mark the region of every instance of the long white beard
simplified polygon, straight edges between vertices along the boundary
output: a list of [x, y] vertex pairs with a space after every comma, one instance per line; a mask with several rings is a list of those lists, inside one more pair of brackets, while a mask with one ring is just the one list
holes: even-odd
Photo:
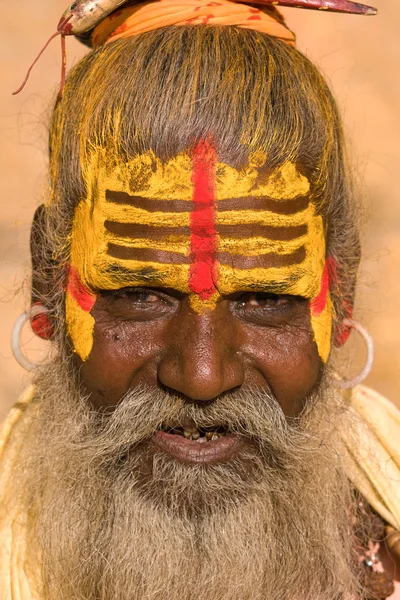
[[[198, 596], [213, 600], [338, 600], [361, 598], [358, 587], [351, 532], [352, 494], [335, 449], [334, 413], [340, 409], [329, 388], [323, 384], [308, 402], [302, 417], [289, 424], [273, 396], [264, 392], [251, 391], [226, 395], [202, 408], [159, 390], [135, 390], [126, 396], [111, 415], [102, 416], [92, 410], [77, 388], [75, 375], [68, 372], [65, 361], [58, 361], [43, 371], [37, 382], [38, 415], [24, 446], [24, 475], [16, 484], [16, 493], [28, 518], [28, 546], [25, 563], [28, 571], [37, 569], [38, 548], [42, 558], [43, 586], [40, 597], [44, 600], [188, 600]], [[222, 422], [255, 441], [244, 459], [218, 465], [192, 466], [177, 462], [160, 453], [151, 458], [150, 472], [146, 467], [146, 451], [140, 443], [163, 423], [185, 414], [203, 426]]]

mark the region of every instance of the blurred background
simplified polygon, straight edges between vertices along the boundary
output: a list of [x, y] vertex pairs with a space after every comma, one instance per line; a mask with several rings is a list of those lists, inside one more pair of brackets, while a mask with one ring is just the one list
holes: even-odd
[[[363, 251], [357, 306], [357, 316], [373, 335], [376, 346], [376, 357], [373, 370], [367, 382], [400, 406], [400, 349], [398, 341], [400, 326], [400, 103], [400, 43], [399, 39], [400, 9], [397, 0], [369, 0], [380, 10], [377, 17], [364, 17], [288, 9], [283, 10], [289, 25], [297, 34], [299, 48], [320, 67], [332, 88], [342, 112], [354, 172], [364, 204]], [[10, 95], [21, 83], [29, 66], [47, 39], [55, 30], [61, 15], [67, 6], [67, 0], [0, 0], [0, 6], [3, 23], [0, 38], [1, 84], [0, 98], [0, 421], [29, 380], [29, 375], [18, 366], [12, 356], [9, 342], [13, 323], [29, 304], [29, 230], [34, 211], [45, 195], [47, 160], [47, 126], [52, 104], [59, 85], [61, 57], [59, 39], [54, 40], [37, 65], [25, 90], [18, 96]], [[363, 345], [354, 333], [345, 354], [344, 367], [349, 375], [357, 374], [362, 367], [365, 356]], [[25, 352], [35, 361], [46, 350], [46, 345], [38, 341], [27, 326], [24, 336]], [[78, 61], [87, 50], [71, 37], [67, 42], [69, 67]]]

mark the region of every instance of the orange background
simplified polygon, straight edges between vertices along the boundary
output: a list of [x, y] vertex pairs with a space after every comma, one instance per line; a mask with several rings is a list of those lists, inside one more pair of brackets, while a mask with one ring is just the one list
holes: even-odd
[[[398, 340], [400, 328], [400, 195], [398, 177], [400, 170], [400, 45], [399, 38], [400, 8], [397, 0], [374, 0], [379, 12], [377, 17], [361, 17], [288, 9], [283, 10], [290, 26], [297, 33], [298, 47], [320, 66], [333, 89], [343, 115], [353, 167], [365, 208], [364, 239], [364, 259], [361, 267], [357, 317], [367, 325], [375, 340], [377, 357], [368, 383], [400, 405], [400, 352]], [[42, 199], [46, 182], [47, 155], [47, 124], [60, 77], [60, 56], [59, 41], [55, 40], [39, 62], [26, 89], [19, 96], [11, 97], [11, 92], [19, 86], [29, 65], [50, 34], [54, 32], [59, 19], [67, 4], [64, 0], [2, 0], [0, 48], [1, 72], [0, 111], [0, 202], [0, 420], [29, 380], [29, 375], [18, 366], [12, 356], [9, 341], [14, 320], [29, 304], [29, 230], [33, 212]], [[358, 373], [364, 359], [363, 345], [354, 339], [346, 351], [346, 367], [349, 373]], [[27, 329], [24, 338], [28, 355], [36, 359], [45, 348]], [[68, 64], [74, 64], [86, 49], [73, 39], [68, 39]]]

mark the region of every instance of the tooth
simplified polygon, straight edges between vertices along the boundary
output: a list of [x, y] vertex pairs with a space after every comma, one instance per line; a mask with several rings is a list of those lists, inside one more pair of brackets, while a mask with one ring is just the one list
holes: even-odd
[[185, 438], [190, 439], [191, 439], [192, 433], [192, 432], [185, 430], [184, 430], [183, 434]]
[[211, 432], [206, 432], [205, 435], [206, 439], [209, 441], [212, 439], [213, 433]]
[[212, 435], [211, 440], [211, 441], [215, 441], [215, 440], [219, 439], [219, 435], [218, 434], [214, 432]]
[[193, 440], [198, 440], [200, 437], [200, 433], [197, 429], [195, 432], [192, 432], [191, 436]]

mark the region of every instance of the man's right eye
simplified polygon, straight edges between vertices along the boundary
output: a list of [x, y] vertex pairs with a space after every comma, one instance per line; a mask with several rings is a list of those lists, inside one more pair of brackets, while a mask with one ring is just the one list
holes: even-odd
[[97, 310], [104, 311], [112, 318], [118, 319], [122, 321], [137, 321], [157, 319], [171, 314], [176, 309], [176, 304], [173, 299], [161, 291], [143, 288], [133, 288], [123, 288], [115, 290], [102, 290], [99, 294], [100, 300], [96, 305]]
[[131, 302], [138, 303], [138, 304], [145, 303], [150, 303], [163, 302], [162, 298], [151, 290], [139, 289], [132, 289], [128, 289], [118, 290], [113, 296], [117, 298], [125, 299]]
[[124, 288], [117, 290], [108, 290], [101, 293], [102, 296], [110, 300], [123, 300], [135, 304], [146, 304], [157, 303], [167, 301], [160, 294], [155, 292], [154, 290], [142, 288]]

